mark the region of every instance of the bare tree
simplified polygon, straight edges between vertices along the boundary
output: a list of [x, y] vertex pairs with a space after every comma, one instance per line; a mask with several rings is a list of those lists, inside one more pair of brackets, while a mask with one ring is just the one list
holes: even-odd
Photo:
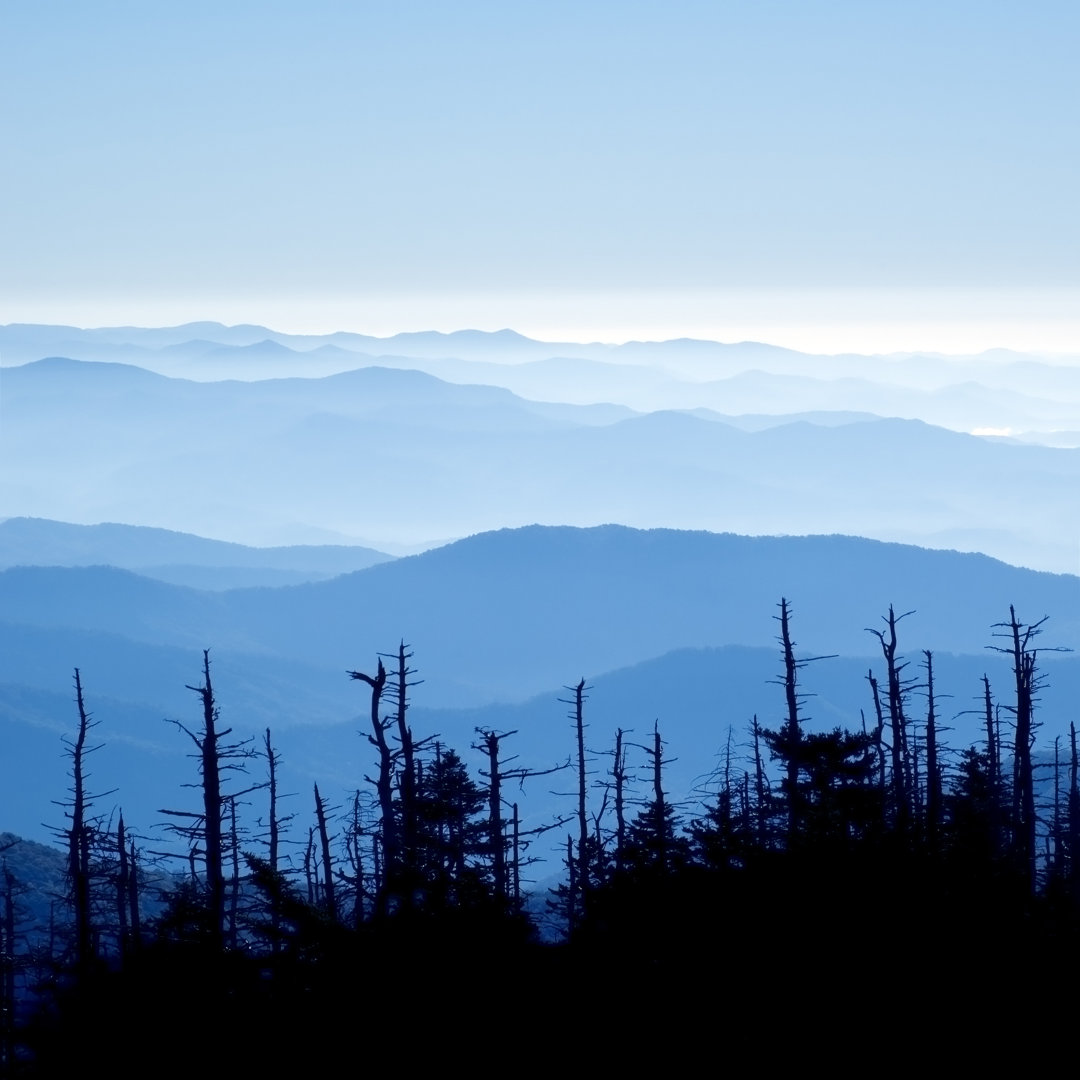
[[[517, 731], [501, 732], [478, 727], [479, 742], [472, 747], [484, 753], [489, 761], [487, 770], [480, 769], [480, 775], [488, 780], [488, 845], [491, 862], [493, 891], [497, 900], [504, 902], [511, 899], [507, 860], [507, 842], [503, 812], [504, 799], [503, 790], [504, 783], [516, 781], [523, 786], [525, 779], [554, 773], [568, 767], [569, 762], [542, 770], [521, 767], [505, 768], [515, 757], [500, 761], [501, 740], [515, 735]], [[565, 823], [565, 818], [531, 832], [535, 835]], [[522, 835], [519, 829], [516, 848], [519, 853]], [[515, 866], [514, 873], [519, 873]]]
[[584, 731], [583, 705], [587, 697], [585, 679], [583, 678], [574, 686], [565, 688], [574, 696], [568, 699], [558, 699], [571, 707], [569, 715], [574, 725], [576, 741], [578, 787], [577, 794], [577, 812], [579, 835], [577, 847], [577, 867], [571, 867], [571, 896], [568, 902], [568, 909], [571, 913], [571, 929], [573, 929], [573, 913], [578, 912], [583, 919], [587, 917], [592, 868], [590, 866], [590, 834], [587, 810], [587, 767]]
[[[199, 786], [202, 793], [202, 812], [162, 809], [158, 812], [179, 820], [172, 827], [174, 832], [189, 841], [189, 856], [193, 864], [197, 854], [201, 854], [204, 867], [203, 887], [207, 919], [205, 927], [211, 946], [219, 948], [225, 944], [226, 912], [225, 874], [225, 819], [229, 812], [230, 802], [262, 785], [257, 785], [235, 793], [223, 793], [224, 774], [243, 769], [243, 761], [251, 756], [248, 741], [228, 743], [224, 741], [233, 729], [219, 730], [219, 713], [210, 676], [209, 650], [203, 650], [203, 685], [186, 687], [199, 695], [202, 706], [202, 728], [197, 734], [178, 721], [172, 721], [177, 728], [189, 736], [196, 747], [200, 778]], [[230, 832], [229, 844], [237, 844], [235, 833]]]
[[995, 636], [1005, 638], [1007, 645], [989, 647], [1012, 658], [1016, 693], [1016, 705], [1010, 708], [1015, 722], [1013, 767], [1012, 816], [1014, 858], [1027, 879], [1028, 889], [1033, 893], [1036, 887], [1036, 815], [1033, 766], [1031, 753], [1035, 738], [1034, 704], [1041, 684], [1037, 674], [1037, 651], [1032, 644], [1047, 620], [1046, 616], [1033, 624], [1024, 624], [1017, 618], [1014, 607], [1010, 606], [1010, 621], [994, 624]]
[[943, 795], [937, 732], [937, 723], [932, 651], [924, 649], [926, 677], [927, 711], [926, 730], [926, 811], [925, 815], [927, 843], [932, 853], [936, 853], [940, 834]]
[[990, 828], [996, 850], [1000, 842], [1001, 820], [1001, 783], [1000, 740], [997, 730], [995, 709], [988, 676], [984, 674], [982, 678], [984, 690], [984, 716], [987, 744], [987, 767], [989, 795]]
[[382, 875], [375, 899], [375, 913], [383, 917], [391, 911], [391, 894], [399, 894], [400, 864], [400, 844], [393, 795], [393, 787], [395, 756], [387, 739], [387, 730], [392, 722], [381, 717], [381, 701], [387, 682], [387, 672], [380, 657], [375, 677], [358, 671], [348, 671], [350, 678], [363, 682], [370, 687], [370, 721], [372, 729], [367, 738], [378, 749], [379, 769], [377, 779], [366, 778], [376, 787], [381, 817], [380, 827]]
[[141, 925], [138, 876], [138, 862], [135, 841], [128, 836], [122, 812], [119, 816], [116, 834], [116, 848], [115, 903], [121, 956], [125, 956], [138, 948], [141, 937]]
[[280, 950], [283, 888], [282, 883], [281, 834], [283, 826], [292, 819], [292, 815], [282, 816], [279, 811], [280, 792], [278, 786], [278, 770], [280, 763], [280, 756], [273, 746], [271, 738], [271, 731], [269, 727], [264, 732], [263, 749], [267, 765], [265, 786], [268, 798], [268, 815], [265, 826], [265, 844], [267, 852], [266, 867], [270, 879], [274, 884], [269, 893], [271, 948], [275, 956]]
[[74, 739], [65, 739], [71, 765], [71, 797], [64, 805], [69, 822], [68, 829], [59, 831], [67, 845], [67, 871], [69, 894], [74, 921], [75, 970], [80, 978], [87, 976], [96, 956], [96, 946], [92, 908], [92, 857], [99, 826], [91, 818], [91, 808], [96, 797], [87, 791], [86, 757], [102, 746], [88, 744], [90, 731], [96, 724], [86, 710], [80, 671], [75, 667], [74, 671], [78, 724]]
[[617, 728], [613, 764], [611, 772], [614, 795], [614, 809], [616, 820], [615, 869], [617, 874], [622, 870], [627, 840], [627, 825], [625, 812], [626, 800], [626, 791], [628, 776], [626, 765], [625, 748], [623, 740], [624, 732], [622, 728]]
[[[867, 628], [878, 640], [886, 663], [887, 679], [886, 699], [890, 730], [892, 769], [892, 797], [896, 829], [902, 835], [908, 835], [911, 827], [913, 787], [912, 762], [908, 747], [908, 723], [905, 711], [908, 692], [911, 688], [911, 682], [904, 679], [902, 674], [907, 665], [899, 654], [896, 627], [898, 622], [914, 612], [896, 615], [891, 604], [887, 616], [882, 616], [886, 624], [886, 630]], [[872, 682], [875, 693], [875, 707], [880, 711], [880, 703], [876, 696], [878, 686]]]
[[420, 869], [417, 864], [419, 840], [418, 831], [417, 793], [419, 762], [416, 754], [427, 740], [416, 741], [407, 720], [408, 690], [423, 681], [409, 678], [417, 673], [407, 663], [414, 656], [402, 639], [396, 653], [388, 657], [394, 664], [393, 676], [386, 681], [385, 695], [393, 709], [398, 747], [392, 758], [401, 765], [397, 770], [396, 785], [398, 798], [397, 823], [400, 863], [399, 871], [402, 888], [399, 901], [409, 905], [419, 885]]
[[1067, 807], [1067, 847], [1069, 862], [1066, 873], [1074, 903], [1080, 904], [1080, 779], [1078, 779], [1078, 763], [1077, 740], [1075, 723], [1070, 722], [1070, 755], [1069, 788]]
[[327, 824], [326, 806], [320, 795], [317, 783], [314, 783], [314, 796], [323, 870], [322, 902], [329, 919], [336, 920], [337, 916], [337, 911], [330, 843]]
[[803, 767], [802, 732], [802, 708], [807, 696], [797, 688], [798, 673], [807, 665], [818, 660], [832, 658], [828, 656], [796, 658], [795, 645], [790, 632], [791, 608], [786, 598], [782, 597], [779, 606], [781, 615], [773, 617], [780, 622], [781, 632], [778, 640], [781, 645], [783, 661], [783, 677], [774, 682], [784, 688], [786, 709], [785, 719], [778, 732], [763, 730], [762, 734], [774, 757], [780, 759], [786, 768], [782, 786], [787, 802], [787, 834], [789, 846], [797, 842], [804, 814], [803, 801], [799, 784], [800, 771]]
[[756, 841], [759, 847], [764, 851], [768, 844], [768, 808], [766, 804], [767, 794], [767, 786], [765, 772], [761, 750], [761, 729], [756, 712], [753, 716], [751, 729], [755, 771], [756, 821]]

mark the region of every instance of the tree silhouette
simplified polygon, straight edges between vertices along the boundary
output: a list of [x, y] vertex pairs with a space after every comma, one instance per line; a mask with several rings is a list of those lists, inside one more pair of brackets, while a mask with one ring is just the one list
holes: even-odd
[[423, 882], [423, 907], [430, 912], [446, 913], [456, 908], [474, 907], [490, 897], [492, 881], [483, 857], [487, 849], [485, 824], [480, 818], [485, 802], [484, 793], [470, 777], [465, 765], [457, 753], [436, 745], [434, 759], [420, 770], [416, 793], [417, 834], [416, 863]]
[[1037, 886], [1036, 861], [1036, 830], [1035, 783], [1032, 753], [1037, 725], [1034, 716], [1035, 703], [1042, 684], [1037, 672], [1037, 652], [1033, 643], [1041, 633], [1047, 616], [1032, 624], [1024, 624], [1017, 618], [1014, 607], [1010, 606], [1009, 622], [995, 624], [996, 636], [1006, 639], [1006, 646], [989, 646], [995, 651], [1009, 656], [1012, 661], [1015, 683], [1015, 705], [1009, 708], [1015, 723], [1012, 784], [1012, 847], [1016, 866], [1025, 876], [1029, 893], [1034, 894]]
[[631, 823], [625, 863], [631, 876], [637, 878], [663, 879], [686, 863], [689, 856], [689, 842], [680, 834], [674, 808], [663, 787], [663, 767], [671, 761], [663, 756], [663, 742], [656, 721], [651, 745], [644, 747], [651, 776], [652, 797]]
[[370, 743], [376, 747], [379, 759], [378, 775], [374, 780], [367, 778], [375, 785], [380, 810], [381, 872], [376, 868], [377, 887], [375, 901], [375, 913], [380, 916], [388, 915], [400, 898], [401, 859], [398, 824], [393, 795], [395, 756], [387, 739], [387, 730], [392, 722], [381, 716], [381, 701], [387, 682], [387, 673], [381, 658], [378, 658], [376, 676], [370, 676], [360, 671], [348, 671], [350, 678], [363, 682], [370, 688], [370, 722], [372, 730], [367, 737]]
[[75, 925], [75, 942], [76, 970], [82, 979], [88, 975], [95, 956], [91, 906], [91, 856], [95, 830], [89, 819], [90, 800], [85, 785], [85, 757], [100, 747], [86, 745], [92, 722], [85, 708], [80, 672], [76, 667], [74, 677], [79, 722], [75, 739], [68, 744], [71, 760], [72, 794], [70, 802], [70, 826], [67, 831], [69, 884]]
[[[910, 833], [912, 822], [912, 801], [913, 795], [912, 760], [908, 745], [908, 722], [906, 714], [907, 697], [912, 685], [902, 674], [907, 665], [898, 651], [897, 623], [914, 612], [896, 615], [891, 604], [887, 616], [882, 616], [887, 625], [885, 630], [867, 628], [878, 639], [886, 663], [887, 681], [886, 703], [890, 731], [892, 767], [891, 780], [893, 812], [897, 832], [903, 837]], [[875, 697], [875, 707], [880, 715], [880, 702], [877, 697], [877, 683], [872, 681]]]
[[322, 904], [329, 918], [334, 921], [338, 915], [336, 899], [332, 856], [327, 821], [326, 805], [319, 792], [317, 781], [314, 785], [314, 798], [317, 821], [323, 877], [321, 892]]
[[[171, 827], [173, 832], [188, 843], [191, 863], [201, 856], [204, 867], [202, 929], [212, 950], [219, 950], [225, 945], [226, 929], [225, 858], [225, 820], [232, 800], [255, 789], [251, 787], [236, 793], [223, 793], [224, 780], [228, 774], [244, 768], [244, 761], [252, 755], [248, 747], [250, 740], [229, 743], [224, 741], [233, 728], [219, 729], [219, 715], [210, 674], [209, 649], [203, 652], [203, 681], [200, 686], [186, 686], [199, 696], [202, 706], [202, 729], [195, 733], [179, 721], [172, 721], [177, 728], [187, 734], [196, 747], [200, 779], [198, 786], [202, 794], [202, 811], [198, 812], [162, 809], [158, 812], [176, 820]], [[228, 839], [233, 846], [237, 843], [234, 830]]]
[[926, 782], [925, 827], [927, 845], [932, 855], [937, 852], [941, 823], [943, 789], [939, 754], [932, 651], [924, 650], [926, 678], [927, 712], [925, 745], [926, 749]]
[[784, 722], [779, 730], [761, 729], [761, 736], [774, 759], [781, 762], [784, 772], [780, 790], [786, 805], [786, 833], [788, 848], [797, 846], [804, 831], [805, 806], [803, 789], [800, 785], [800, 772], [804, 768], [803, 723], [802, 706], [807, 696], [797, 688], [798, 673], [809, 664], [818, 660], [832, 658], [827, 656], [795, 658], [795, 645], [790, 632], [790, 607], [786, 598], [781, 597], [780, 616], [773, 616], [780, 622], [781, 632], [778, 639], [782, 650], [783, 675], [776, 683], [784, 688], [786, 710]]

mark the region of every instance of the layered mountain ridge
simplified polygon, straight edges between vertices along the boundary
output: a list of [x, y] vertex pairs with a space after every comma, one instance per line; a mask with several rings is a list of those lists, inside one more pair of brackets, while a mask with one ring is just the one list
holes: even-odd
[[[585, 675], [590, 685], [590, 745], [602, 750], [616, 726], [643, 732], [657, 719], [681, 762], [671, 775], [681, 786], [710, 771], [729, 726], [738, 736], [754, 713], [770, 724], [781, 714], [775, 616], [781, 595], [791, 601], [800, 655], [839, 655], [810, 667], [803, 677], [812, 724], [857, 729], [873, 708], [865, 673], [881, 662], [872, 633], [891, 603], [907, 615], [900, 623], [902, 647], [916, 676], [924, 649], [935, 650], [939, 707], [958, 737], [977, 738], [982, 673], [1006, 701], [1011, 674], [1007, 659], [989, 649], [1012, 604], [1026, 622], [1047, 617], [1047, 645], [1080, 647], [1080, 578], [1022, 570], [988, 558], [843, 537], [746, 537], [664, 530], [533, 528], [492, 532], [312, 584], [211, 592], [176, 586], [108, 566], [18, 567], [0, 573], [0, 716], [5, 732], [3, 779], [12, 795], [12, 829], [26, 833], [45, 812], [40, 794], [63, 792], [61, 735], [72, 729], [72, 668], [79, 667], [104, 748], [93, 766], [101, 790], [120, 787], [127, 820], [152, 819], [162, 788], [189, 780], [188, 747], [164, 719], [188, 720], [199, 706], [188, 688], [197, 679], [203, 648], [210, 648], [221, 714], [241, 737], [257, 738], [269, 726], [280, 741], [293, 789], [304, 790], [312, 778], [343, 793], [362, 785], [370, 749], [362, 736], [365, 704], [346, 671], [374, 669], [377, 654], [409, 642], [422, 683], [413, 689], [413, 724], [467, 754], [478, 725], [520, 730], [519, 747], [533, 761], [564, 758], [568, 733], [559, 689]], [[1080, 673], [1075, 655], [1047, 653], [1039, 718], [1050, 732], [1066, 728]], [[64, 557], [64, 539], [75, 531], [56, 525], [49, 558]], [[121, 537], [128, 550], [140, 536]]]
[[1080, 501], [1062, 495], [1080, 490], [1080, 450], [962, 434], [913, 419], [876, 418], [852, 409], [814, 411], [811, 396], [799, 391], [804, 409], [793, 417], [755, 413], [733, 418], [704, 407], [638, 413], [616, 402], [581, 404], [525, 399], [502, 387], [451, 383], [421, 372], [371, 366], [327, 377], [198, 382], [111, 363], [50, 359], [0, 371], [0, 501], [10, 515], [86, 522], [127, 521], [261, 545], [292, 543], [307, 530], [394, 551], [506, 526], [605, 523], [760, 534], [846, 533], [933, 546], [970, 548], [1041, 570], [1075, 571]]

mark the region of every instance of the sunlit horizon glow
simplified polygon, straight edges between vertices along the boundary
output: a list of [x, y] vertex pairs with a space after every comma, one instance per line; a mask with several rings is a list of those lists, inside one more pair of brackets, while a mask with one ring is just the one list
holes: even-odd
[[104, 297], [7, 299], [1, 310], [7, 322], [71, 325], [87, 328], [130, 326], [153, 327], [209, 321], [230, 325], [255, 324], [280, 333], [320, 335], [344, 331], [384, 338], [403, 332], [511, 329], [535, 340], [556, 343], [619, 343], [687, 338], [724, 342], [757, 341], [805, 352], [886, 354], [916, 352], [967, 355], [998, 349], [1069, 359], [1080, 358], [1080, 289], [881, 289], [745, 289], [721, 288], [471, 292], [370, 292], [363, 295]]
[[1, 113], [5, 198], [0, 203], [0, 322], [162, 326], [204, 320], [298, 332], [355, 331], [382, 337], [405, 331], [509, 328], [544, 341], [754, 340], [814, 353], [976, 353], [995, 348], [1054, 355], [1080, 353], [1080, 144], [1073, 136], [1080, 76], [1074, 55], [1080, 8], [1055, 0], [1035, 6], [899, 3], [616, 5], [607, 0], [541, 7], [459, 3], [269, 5], [237, 0], [189, 12], [158, 5], [64, 3], [23, 6], [7, 20], [6, 81], [20, 104]]

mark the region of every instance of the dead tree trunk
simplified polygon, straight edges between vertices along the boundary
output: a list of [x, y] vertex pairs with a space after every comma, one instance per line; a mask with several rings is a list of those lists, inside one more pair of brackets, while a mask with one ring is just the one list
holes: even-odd
[[[264, 738], [264, 749], [267, 760], [267, 784], [269, 803], [269, 812], [267, 830], [268, 867], [273, 881], [277, 884], [280, 866], [280, 823], [278, 815], [278, 800], [277, 775], [278, 757], [272, 745], [270, 728], [266, 727]], [[281, 889], [275, 884], [269, 895], [271, 931], [271, 950], [275, 956], [279, 953], [281, 945]]]
[[397, 797], [396, 820], [399, 863], [398, 872], [398, 903], [406, 907], [413, 906], [414, 895], [421, 886], [420, 855], [420, 828], [418, 802], [419, 780], [419, 767], [417, 752], [423, 741], [417, 743], [407, 722], [408, 690], [423, 680], [409, 680], [416, 672], [407, 665], [413, 655], [401, 640], [398, 651], [391, 656], [396, 668], [393, 679], [388, 679], [385, 692], [394, 708], [394, 716], [397, 732], [398, 748], [393, 754], [394, 764], [401, 765], [397, 770]]
[[489, 807], [488, 832], [488, 844], [492, 862], [493, 890], [497, 899], [506, 899], [507, 887], [504, 829], [502, 815], [502, 797], [501, 786], [503, 777], [500, 768], [499, 757], [500, 741], [514, 732], [500, 734], [489, 730], [481, 733], [483, 751], [488, 755], [488, 773], [481, 772], [489, 781], [488, 801]]
[[586, 697], [583, 677], [575, 686], [566, 688], [574, 695], [571, 699], [559, 699], [571, 707], [570, 717], [573, 721], [576, 739], [578, 784], [577, 801], [578, 834], [576, 885], [577, 896], [570, 899], [572, 907], [576, 901], [578, 912], [582, 919], [586, 918], [590, 888], [589, 825], [587, 810], [587, 768], [584, 735], [583, 704]]
[[760, 738], [761, 730], [756, 712], [752, 720], [753, 751], [755, 764], [755, 791], [757, 807], [756, 814], [756, 840], [759, 850], [765, 850], [767, 843], [767, 816], [765, 774], [760, 745]]
[[132, 951], [137, 951], [141, 943], [141, 921], [138, 876], [138, 858], [134, 840], [130, 840], [128, 855], [128, 901], [130, 936]]
[[990, 827], [994, 850], [999, 850], [1000, 844], [1001, 772], [1000, 767], [1000, 747], [995, 728], [995, 718], [993, 701], [988, 677], [984, 674], [982, 678], [984, 689], [985, 724], [987, 741], [988, 779], [990, 798]]
[[270, 728], [265, 729], [264, 746], [267, 759], [267, 783], [269, 802], [269, 811], [267, 837], [268, 853], [268, 867], [275, 878], [279, 871], [280, 849], [280, 824], [277, 808], [278, 797], [277, 784], [277, 773], [278, 757], [272, 746]]
[[320, 796], [317, 782], [314, 786], [314, 796], [323, 868], [323, 904], [328, 916], [334, 921], [337, 917], [336, 899], [334, 885], [330, 844], [326, 816], [325, 805]]
[[1038, 634], [1045, 618], [1032, 625], [1021, 624], [1015, 614], [1014, 607], [1010, 606], [1010, 620], [1006, 623], [996, 624], [1001, 636], [1008, 640], [1008, 646], [993, 648], [1010, 656], [1013, 662], [1016, 692], [1012, 806], [1013, 816], [1013, 849], [1016, 865], [1025, 876], [1029, 891], [1033, 893], [1036, 887], [1036, 819], [1033, 770], [1031, 752], [1034, 741], [1034, 700], [1037, 687], [1036, 670], [1036, 651], [1032, 647], [1032, 641]]
[[779, 616], [774, 616], [781, 625], [780, 643], [782, 648], [784, 670], [782, 679], [773, 680], [785, 689], [786, 717], [778, 735], [767, 733], [766, 740], [774, 754], [785, 763], [783, 786], [787, 800], [787, 834], [789, 847], [798, 843], [803, 830], [805, 811], [804, 796], [798, 779], [804, 768], [804, 752], [801, 725], [803, 718], [800, 714], [804, 697], [797, 689], [797, 673], [808, 664], [820, 659], [832, 658], [824, 656], [797, 659], [794, 652], [795, 644], [791, 638], [790, 627], [791, 608], [783, 596], [779, 605], [781, 611]]
[[229, 890], [228, 931], [228, 943], [230, 948], [235, 949], [238, 943], [238, 931], [240, 888], [240, 847], [237, 826], [236, 797], [228, 798], [229, 812], [229, 851], [231, 867], [231, 874]]
[[577, 927], [577, 910], [575, 900], [577, 892], [577, 868], [573, 851], [574, 847], [572, 836], [568, 833], [566, 844], [566, 858], [568, 877], [565, 914], [568, 937], [572, 937]]
[[380, 714], [382, 695], [386, 685], [387, 675], [383, 662], [379, 658], [376, 676], [372, 677], [358, 671], [349, 671], [350, 678], [365, 682], [371, 688], [370, 719], [372, 731], [367, 738], [376, 747], [379, 758], [379, 772], [374, 782], [380, 807], [381, 855], [382, 866], [381, 885], [375, 895], [375, 915], [386, 916], [391, 910], [391, 894], [398, 891], [400, 872], [400, 848], [393, 796], [394, 755], [385, 736], [388, 722], [383, 720]]
[[801, 818], [798, 794], [798, 783], [801, 761], [800, 747], [801, 733], [798, 711], [798, 700], [796, 687], [797, 665], [794, 655], [789, 624], [789, 610], [786, 598], [781, 599], [781, 639], [784, 663], [784, 684], [787, 713], [784, 729], [786, 751], [786, 784], [788, 800], [788, 839], [791, 844], [797, 835]]
[[203, 835], [207, 901], [211, 944], [220, 947], [224, 939], [225, 905], [223, 854], [221, 776], [221, 765], [218, 742], [221, 737], [217, 730], [219, 716], [214, 697], [209, 668], [209, 650], [204, 650], [203, 686], [186, 686], [199, 695], [203, 706], [203, 732], [195, 741], [200, 751], [204, 815]]
[[358, 929], [363, 923], [365, 916], [365, 884], [364, 855], [362, 844], [365, 835], [362, 824], [360, 793], [358, 790], [354, 795], [347, 848], [352, 870], [352, 881], [354, 901], [353, 912], [353, 926]]
[[518, 805], [515, 801], [512, 805], [512, 890], [513, 910], [518, 913], [521, 909], [521, 837], [519, 811]]
[[897, 616], [891, 604], [886, 620], [886, 630], [869, 630], [879, 639], [887, 669], [887, 702], [891, 741], [892, 777], [892, 798], [897, 832], [902, 836], [910, 836], [912, 804], [911, 759], [908, 751], [907, 720], [905, 713], [906, 687], [901, 674], [906, 666], [897, 653], [896, 623], [910, 612]]
[[117, 832], [117, 843], [118, 869], [116, 879], [116, 907], [119, 951], [122, 958], [126, 956], [130, 949], [129, 910], [128, 906], [129, 896], [129, 876], [131, 871], [128, 854], [124, 820], [121, 812], [118, 819]]
[[313, 866], [314, 858], [314, 830], [309, 827], [308, 832], [308, 840], [305, 849], [303, 864], [308, 905], [313, 907], [317, 901], [317, 892]]
[[[200, 856], [203, 861], [204, 928], [207, 944], [213, 949], [221, 949], [226, 941], [225, 815], [230, 811], [226, 804], [253, 789], [229, 794], [223, 793], [224, 778], [228, 771], [244, 771], [239, 761], [252, 756], [246, 740], [230, 744], [225, 741], [232, 729], [219, 729], [219, 713], [210, 676], [209, 650], [203, 650], [203, 685], [186, 687], [199, 695], [202, 704], [203, 722], [200, 732], [193, 731], [177, 721], [171, 721], [191, 739], [198, 751], [200, 779], [203, 806], [201, 813], [164, 809], [159, 812], [188, 822], [171, 826], [172, 830], [188, 841], [190, 870], [193, 883], [197, 883], [196, 860]], [[233, 830], [232, 844], [240, 843]]]
[[617, 728], [612, 774], [614, 785], [614, 805], [616, 820], [615, 870], [617, 874], [622, 871], [624, 864], [627, 833], [625, 814], [625, 792], [627, 777], [623, 739], [623, 729]]
[[1077, 741], [1075, 724], [1070, 721], [1070, 777], [1067, 810], [1067, 829], [1069, 862], [1067, 873], [1070, 890], [1074, 903], [1080, 903], [1080, 786], [1078, 786], [1078, 764]]
[[1056, 736], [1054, 740], [1053, 785], [1053, 811], [1051, 832], [1046, 841], [1047, 852], [1046, 865], [1046, 874], [1048, 882], [1054, 879], [1064, 880], [1065, 866], [1065, 837], [1064, 818], [1061, 804], [1060, 763], [1060, 736]]
[[68, 834], [68, 869], [75, 925], [76, 968], [81, 978], [88, 973], [94, 959], [94, 946], [91, 909], [91, 880], [90, 857], [92, 829], [88, 821], [88, 798], [85, 786], [84, 764], [86, 755], [94, 749], [86, 745], [91, 722], [85, 708], [80, 672], [76, 667], [74, 674], [79, 722], [75, 741], [69, 745], [72, 767], [71, 825]]
[[873, 735], [874, 745], [876, 750], [878, 766], [878, 787], [883, 801], [887, 790], [886, 781], [887, 761], [884, 740], [884, 719], [878, 682], [870, 669], [866, 675], [871, 688], [876, 720], [876, 725]]
[[[516, 731], [502, 732], [478, 728], [479, 742], [472, 747], [484, 753], [488, 760], [488, 770], [480, 770], [480, 775], [488, 780], [488, 847], [491, 860], [493, 893], [497, 901], [505, 904], [512, 900], [509, 890], [510, 885], [506, 855], [507, 845], [504, 820], [502, 811], [503, 799], [502, 789], [505, 782], [515, 780], [522, 784], [528, 778], [551, 774], [568, 766], [569, 762], [544, 770], [521, 768], [505, 769], [505, 762], [500, 762], [500, 745], [502, 740], [516, 733]], [[520, 831], [517, 838], [520, 843]]]
[[1020, 641], [1019, 626], [1010, 608], [1012, 628], [1015, 643], [1017, 708], [1014, 762], [1014, 817], [1018, 842], [1018, 854], [1026, 866], [1031, 890], [1035, 889], [1035, 840], [1036, 820], [1034, 798], [1034, 778], [1031, 755], [1031, 748], [1034, 741], [1032, 725], [1035, 654], [1026, 650], [1026, 645]]
[[932, 855], [937, 853], [941, 826], [942, 792], [941, 774], [938, 761], [938, 751], [932, 652], [924, 650], [927, 681], [926, 763], [926, 798], [925, 811], [927, 845]]
[[668, 866], [667, 833], [666, 824], [667, 812], [665, 797], [662, 786], [662, 744], [657, 722], [654, 726], [653, 750], [651, 752], [653, 771], [653, 781], [654, 799], [653, 804], [655, 823], [659, 842], [658, 851], [658, 860], [661, 871], [665, 872]]

